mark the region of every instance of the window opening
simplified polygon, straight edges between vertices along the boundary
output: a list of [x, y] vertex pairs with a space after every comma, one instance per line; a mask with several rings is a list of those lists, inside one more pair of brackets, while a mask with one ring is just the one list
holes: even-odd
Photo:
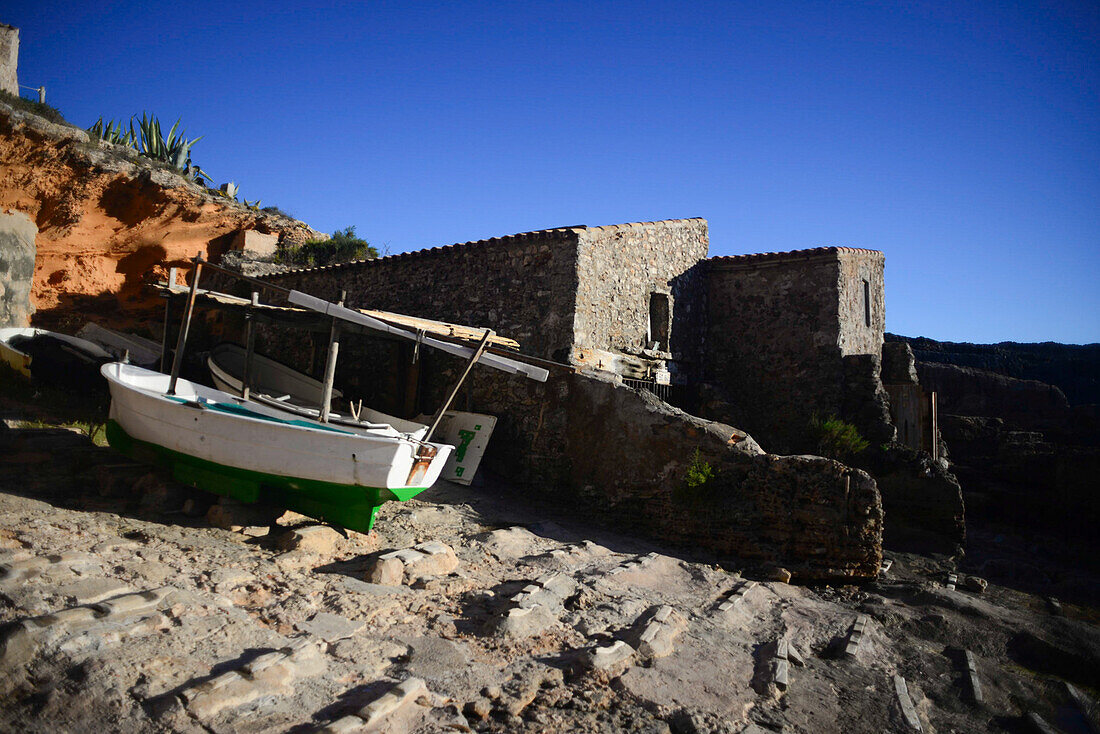
[[871, 325], [870, 285], [867, 279], [862, 279], [863, 291], [863, 296], [864, 314], [865, 326], [870, 327]]
[[669, 352], [670, 326], [670, 296], [666, 293], [654, 292], [650, 294], [649, 309], [649, 327], [647, 331], [647, 347], [651, 349], [657, 349]]

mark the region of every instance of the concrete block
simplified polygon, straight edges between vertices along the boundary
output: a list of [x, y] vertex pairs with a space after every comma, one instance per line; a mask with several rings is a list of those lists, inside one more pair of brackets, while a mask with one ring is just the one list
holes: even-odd
[[971, 700], [978, 705], [984, 703], [984, 696], [978, 676], [978, 671], [976, 661], [973, 653], [969, 650], [964, 650], [964, 663], [969, 681]]
[[924, 731], [909, 694], [907, 684], [904, 677], [896, 675], [893, 678], [896, 693], [901, 709], [903, 718], [907, 727], [919, 732]]
[[[31, 299], [31, 294], [36, 255], [36, 237], [38, 230], [33, 218], [22, 212], [0, 210], [0, 327], [27, 327], [35, 309]], [[18, 96], [18, 89], [13, 92]]]
[[1026, 717], [1027, 722], [1037, 734], [1058, 734], [1058, 732], [1052, 727], [1036, 712], [1029, 712]]
[[430, 694], [424, 680], [415, 677], [408, 679], [392, 688], [386, 693], [359, 711], [358, 715], [364, 722], [366, 727], [377, 727], [383, 719], [389, 716], [405, 705], [415, 702], [418, 698]]
[[234, 238], [231, 249], [247, 251], [252, 254], [263, 257], [272, 255], [276, 252], [279, 238], [278, 234], [268, 234], [253, 230], [240, 230]]
[[860, 614], [852, 624], [847, 642], [843, 651], [845, 656], [851, 657], [855, 657], [859, 651], [866, 631], [869, 623], [869, 618], [865, 615]]

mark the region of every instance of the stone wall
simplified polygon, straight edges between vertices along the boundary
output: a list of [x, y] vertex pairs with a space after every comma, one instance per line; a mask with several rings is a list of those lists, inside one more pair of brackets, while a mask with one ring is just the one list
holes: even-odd
[[[719, 387], [728, 397], [727, 415], [709, 415], [748, 429], [769, 450], [785, 453], [813, 451], [808, 429], [812, 416], [844, 415], [846, 405], [879, 403], [881, 385], [845, 380], [844, 356], [880, 353], [885, 322], [883, 288], [884, 257], [880, 252], [832, 247], [784, 253], [712, 258], [706, 268], [707, 296], [705, 378]], [[857, 383], [871, 385], [865, 397], [851, 394]], [[865, 304], [865, 282], [870, 325]]]
[[0, 90], [7, 92], [15, 96], [19, 96], [17, 73], [19, 44], [19, 32], [16, 28], [0, 23]]
[[371, 260], [289, 272], [268, 277], [273, 283], [334, 301], [338, 299], [341, 289], [347, 289], [347, 306], [394, 311], [420, 317], [489, 328], [520, 342], [525, 353], [544, 358], [565, 359], [572, 347], [576, 285], [577, 229], [557, 229], [449, 246]]
[[885, 325], [885, 286], [884, 282], [885, 258], [881, 252], [848, 248], [836, 248], [839, 268], [838, 298], [839, 302], [839, 344], [842, 355], [880, 355], [884, 339]]
[[37, 227], [28, 215], [15, 211], [0, 211], [0, 327], [26, 327], [34, 310], [30, 297], [35, 264]]
[[[545, 385], [479, 368], [460, 400], [460, 407], [500, 416], [482, 465], [484, 470], [504, 476], [523, 490], [571, 506], [608, 525], [694, 550], [702, 549], [722, 562], [784, 566], [800, 579], [874, 577], [881, 559], [882, 503], [874, 480], [866, 473], [820, 457], [766, 455], [750, 436], [729, 426], [691, 416], [657, 399], [651, 393], [623, 386], [604, 373], [554, 373]], [[696, 453], [713, 469], [713, 478], [700, 487], [688, 487], [685, 479]], [[438, 399], [442, 380], [430, 392]]]
[[[703, 219], [686, 219], [589, 228], [580, 233], [578, 252], [577, 303], [574, 336], [575, 347], [612, 350], [637, 354], [666, 331], [671, 339], [657, 345], [658, 351], [671, 352], [677, 362], [697, 365], [701, 354], [704, 312], [704, 284], [700, 264], [708, 252], [707, 222]], [[651, 323], [651, 299], [655, 295], [667, 298], [670, 306], [668, 324]]]
[[768, 450], [781, 453], [811, 450], [805, 439], [810, 415], [838, 413], [842, 376], [838, 339], [838, 269], [835, 255], [829, 252], [812, 252], [781, 257], [755, 256], [708, 259], [707, 264], [707, 340], [704, 367], [706, 379], [723, 387], [730, 399], [735, 414], [709, 416], [739, 426], [752, 433]]

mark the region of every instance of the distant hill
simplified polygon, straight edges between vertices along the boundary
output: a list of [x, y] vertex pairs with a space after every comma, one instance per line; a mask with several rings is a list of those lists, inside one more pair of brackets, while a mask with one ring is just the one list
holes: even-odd
[[1074, 345], [1051, 342], [1035, 343], [1004, 342], [993, 344], [942, 342], [923, 337], [908, 337], [887, 333], [886, 341], [905, 341], [911, 346], [918, 362], [940, 363], [981, 369], [1019, 379], [1037, 381], [1057, 386], [1065, 394], [1071, 405], [1100, 404], [1100, 344]]

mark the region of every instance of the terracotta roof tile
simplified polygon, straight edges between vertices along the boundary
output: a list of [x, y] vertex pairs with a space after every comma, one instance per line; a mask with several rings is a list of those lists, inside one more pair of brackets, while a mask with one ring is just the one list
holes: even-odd
[[745, 263], [759, 261], [806, 258], [829, 254], [849, 253], [854, 254], [875, 254], [882, 255], [881, 251], [869, 249], [843, 246], [824, 246], [815, 248], [782, 252], [775, 252], [748, 254], [729, 256], [717, 256], [708, 258], [708, 262], [713, 262], [717, 264], [727, 263], [732, 264]]

